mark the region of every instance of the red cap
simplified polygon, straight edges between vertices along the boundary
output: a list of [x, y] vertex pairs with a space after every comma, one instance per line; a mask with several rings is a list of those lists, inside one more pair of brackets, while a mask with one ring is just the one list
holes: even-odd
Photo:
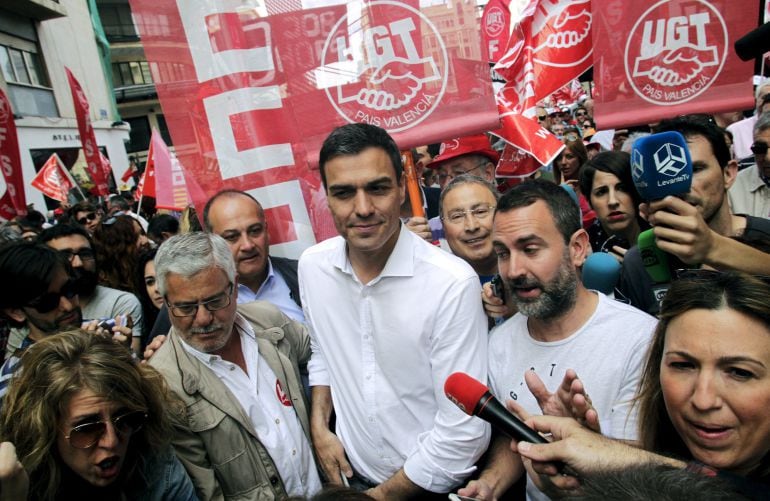
[[454, 139], [441, 143], [439, 153], [427, 167], [434, 169], [438, 168], [442, 162], [467, 154], [478, 154], [486, 156], [492, 163], [496, 164], [499, 159], [499, 155], [495, 150], [491, 148], [488, 138], [485, 134], [478, 134]]
[[455, 372], [448, 377], [445, 383], [444, 389], [445, 395], [466, 413], [472, 415], [475, 408], [480, 400], [489, 390], [486, 386], [470, 376], [461, 372]]

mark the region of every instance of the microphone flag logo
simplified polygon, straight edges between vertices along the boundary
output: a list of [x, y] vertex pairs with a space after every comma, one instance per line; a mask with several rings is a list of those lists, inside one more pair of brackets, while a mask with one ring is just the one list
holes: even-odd
[[665, 143], [657, 150], [653, 156], [655, 162], [655, 166], [658, 173], [671, 177], [675, 177], [687, 167], [687, 155], [685, 150], [679, 145], [671, 143]]

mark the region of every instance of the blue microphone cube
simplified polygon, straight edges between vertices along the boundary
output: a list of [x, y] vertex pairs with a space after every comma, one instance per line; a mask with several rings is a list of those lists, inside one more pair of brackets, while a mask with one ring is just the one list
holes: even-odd
[[669, 195], [680, 195], [689, 191], [691, 186], [693, 170], [689, 149], [683, 135], [675, 131], [669, 131], [639, 138], [633, 144], [631, 156], [632, 179], [637, 190], [644, 200], [654, 200], [661, 199]]

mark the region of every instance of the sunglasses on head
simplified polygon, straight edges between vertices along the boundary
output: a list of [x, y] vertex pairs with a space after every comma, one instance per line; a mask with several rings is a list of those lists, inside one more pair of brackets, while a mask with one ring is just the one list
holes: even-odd
[[78, 224], [85, 225], [87, 222], [95, 220], [96, 216], [95, 212], [90, 212], [92, 213], [89, 213], [85, 216], [78, 219], [77, 220]]
[[27, 305], [33, 308], [42, 314], [48, 313], [58, 307], [62, 296], [71, 299], [78, 295], [78, 290], [76, 282], [71, 279], [64, 284], [58, 292], [47, 292]]
[[[71, 446], [80, 449], [87, 449], [96, 445], [105, 433], [107, 429], [107, 425], [106, 421], [95, 421], [81, 424], [72, 428], [68, 434], [64, 436], [69, 442]], [[141, 429], [146, 421], [147, 417], [147, 413], [140, 411], [132, 411], [114, 418], [110, 419], [115, 432], [124, 437], [129, 436]]]
[[767, 143], [758, 141], [753, 143], [750, 148], [753, 153], [761, 156], [765, 155], [770, 148]]

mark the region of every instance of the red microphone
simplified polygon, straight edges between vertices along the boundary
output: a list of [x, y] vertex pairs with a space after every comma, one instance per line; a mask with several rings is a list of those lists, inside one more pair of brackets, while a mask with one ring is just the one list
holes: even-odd
[[447, 377], [444, 388], [445, 395], [467, 414], [477, 416], [490, 423], [497, 429], [516, 440], [539, 444], [549, 443], [548, 441], [507, 410], [501, 402], [494, 397], [486, 386], [477, 380], [462, 372], [456, 372]]

